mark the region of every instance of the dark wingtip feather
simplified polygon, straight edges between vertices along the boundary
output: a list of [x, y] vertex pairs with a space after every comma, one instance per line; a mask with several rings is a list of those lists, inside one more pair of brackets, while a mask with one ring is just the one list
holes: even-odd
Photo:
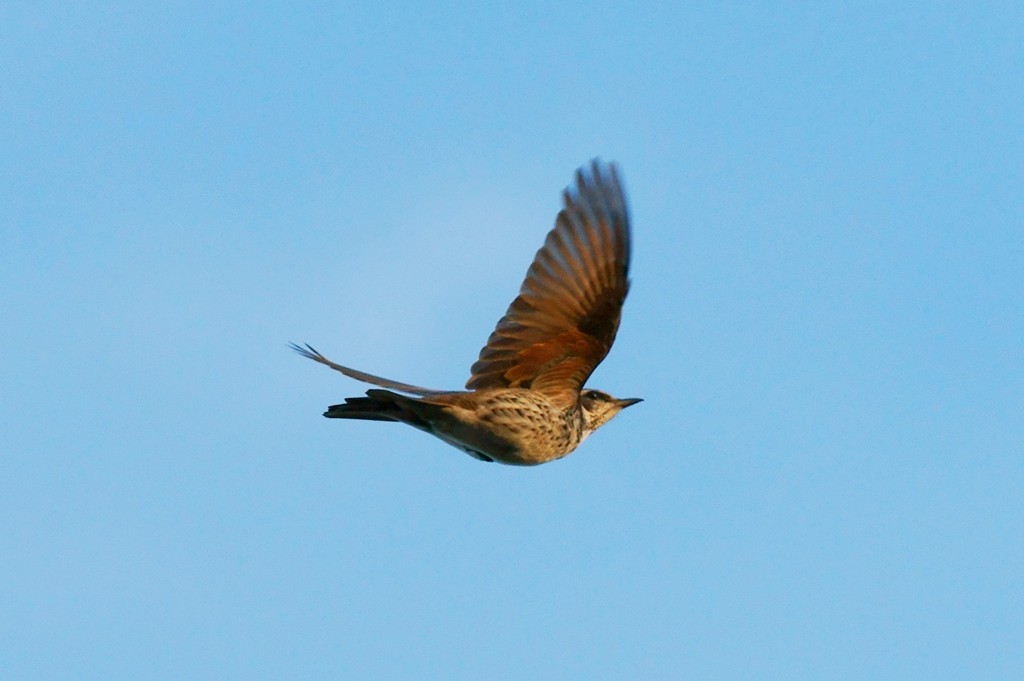
[[318, 357], [322, 357], [322, 355], [308, 344], [304, 344], [304, 347], [292, 342], [288, 342], [288, 347], [298, 354], [309, 359], [317, 360]]

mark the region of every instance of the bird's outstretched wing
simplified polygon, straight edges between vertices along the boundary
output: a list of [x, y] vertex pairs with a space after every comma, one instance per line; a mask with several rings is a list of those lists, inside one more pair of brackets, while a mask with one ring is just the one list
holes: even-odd
[[446, 391], [433, 390], [399, 382], [373, 375], [340, 365], [328, 359], [308, 344], [303, 347], [291, 342], [288, 346], [299, 354], [331, 368], [351, 378], [385, 388], [420, 396], [425, 396], [441, 394]]
[[580, 389], [607, 354], [615, 338], [629, 285], [630, 229], [628, 210], [615, 165], [596, 161], [577, 171], [575, 185], [564, 192], [564, 206], [545, 242], [536, 255], [518, 295], [500, 321], [472, 367], [467, 389], [522, 387], [553, 393]]

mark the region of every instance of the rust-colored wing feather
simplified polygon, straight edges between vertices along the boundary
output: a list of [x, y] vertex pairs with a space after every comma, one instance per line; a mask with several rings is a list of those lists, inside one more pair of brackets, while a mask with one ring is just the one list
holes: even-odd
[[518, 295], [498, 324], [471, 370], [467, 389], [522, 387], [554, 393], [580, 389], [609, 351], [620, 323], [621, 309], [629, 288], [630, 234], [628, 210], [615, 165], [594, 160], [590, 166], [577, 171], [575, 185], [564, 192], [564, 205], [542, 248], [538, 251]]

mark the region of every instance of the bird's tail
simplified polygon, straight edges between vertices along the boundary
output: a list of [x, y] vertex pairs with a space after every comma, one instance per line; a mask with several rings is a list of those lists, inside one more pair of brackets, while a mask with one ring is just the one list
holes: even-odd
[[387, 421], [397, 420], [388, 414], [390, 410], [387, 405], [382, 404], [368, 398], [346, 398], [345, 403], [341, 404], [331, 405], [323, 415], [330, 418]]
[[386, 390], [373, 389], [367, 392], [367, 396], [346, 398], [344, 403], [330, 406], [324, 414], [325, 417], [332, 418], [403, 422], [419, 428], [425, 428], [426, 424], [423, 420], [409, 405], [417, 400]]

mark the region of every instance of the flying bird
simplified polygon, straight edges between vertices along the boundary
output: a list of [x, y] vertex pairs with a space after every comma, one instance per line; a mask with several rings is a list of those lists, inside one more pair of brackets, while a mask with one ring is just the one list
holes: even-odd
[[346, 398], [344, 403], [328, 407], [324, 417], [399, 422], [421, 429], [481, 460], [514, 465], [536, 465], [558, 459], [572, 452], [588, 435], [641, 398], [617, 399], [604, 392], [584, 387], [588, 378], [609, 352], [619, 327], [622, 306], [629, 288], [630, 228], [628, 209], [616, 166], [596, 160], [576, 172], [574, 184], [563, 192], [564, 205], [528, 271], [517, 298], [510, 305], [471, 368], [465, 391], [439, 391], [393, 381], [336, 364], [310, 346], [291, 345], [292, 349], [351, 378], [378, 386], [363, 397]]

